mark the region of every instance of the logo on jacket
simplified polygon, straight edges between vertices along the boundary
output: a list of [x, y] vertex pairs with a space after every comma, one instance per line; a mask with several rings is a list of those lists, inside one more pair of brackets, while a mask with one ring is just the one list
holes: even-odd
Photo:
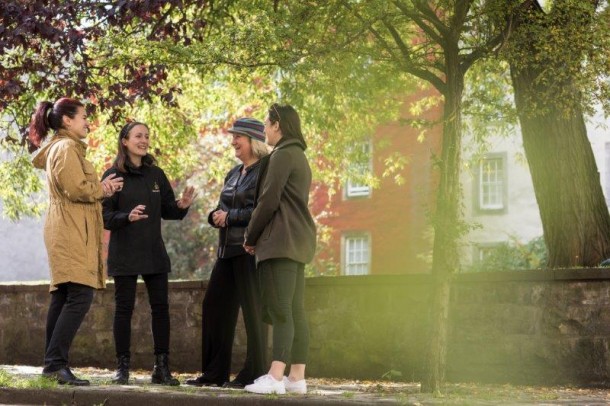
[[155, 180], [155, 182], [153, 188], [153, 192], [159, 192], [160, 190], [159, 186]]

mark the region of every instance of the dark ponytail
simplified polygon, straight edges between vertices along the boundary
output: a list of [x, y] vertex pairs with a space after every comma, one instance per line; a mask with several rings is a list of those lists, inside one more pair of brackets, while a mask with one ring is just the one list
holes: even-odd
[[37, 149], [46, 138], [50, 130], [59, 130], [63, 125], [63, 116], [67, 116], [71, 118], [75, 117], [79, 107], [85, 107], [80, 101], [69, 98], [61, 98], [54, 103], [47, 101], [43, 101], [39, 103], [32, 117], [30, 124], [28, 137], [31, 144]]
[[301, 123], [299, 115], [293, 107], [289, 105], [281, 105], [277, 103], [273, 103], [268, 111], [268, 116], [271, 123], [279, 122], [279, 126], [282, 134], [282, 139], [297, 139], [302, 145], [303, 149], [308, 148], [301, 130]]

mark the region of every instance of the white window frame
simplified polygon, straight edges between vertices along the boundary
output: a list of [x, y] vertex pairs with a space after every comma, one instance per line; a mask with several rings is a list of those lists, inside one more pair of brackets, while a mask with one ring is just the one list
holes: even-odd
[[[342, 264], [341, 269], [343, 275], [349, 275], [353, 276], [358, 275], [368, 275], [371, 273], [372, 245], [371, 235], [367, 232], [347, 232], [342, 235], [341, 250]], [[359, 250], [351, 253], [349, 251], [352, 248]], [[358, 247], [354, 244], [363, 244]]]
[[[370, 185], [355, 183], [352, 179], [348, 179], [345, 186], [345, 190], [344, 197], [347, 199], [352, 198], [367, 197], [371, 196], [372, 190]], [[362, 172], [372, 171], [372, 142], [370, 140], [361, 144], [364, 154], [368, 154], [368, 163], [356, 164], [358, 163], [349, 163], [356, 171]]]
[[[508, 181], [507, 178], [507, 164], [506, 153], [493, 153], [484, 155], [479, 162], [474, 179], [474, 199], [475, 211], [481, 214], [504, 214], [507, 210]], [[490, 173], [489, 166], [493, 162], [495, 166], [495, 170]], [[488, 199], [491, 193], [495, 193], [495, 197], [492, 202]], [[499, 162], [501, 166], [501, 171], [496, 170]]]
[[490, 242], [471, 243], [472, 250], [471, 266], [479, 266], [483, 264], [485, 260], [485, 256], [497, 249], [507, 242], [505, 241], [492, 241]]

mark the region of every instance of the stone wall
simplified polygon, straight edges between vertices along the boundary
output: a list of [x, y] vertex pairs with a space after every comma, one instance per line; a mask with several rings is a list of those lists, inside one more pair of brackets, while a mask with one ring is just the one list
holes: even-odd
[[[0, 286], [0, 364], [19, 364], [40, 365], [44, 354], [46, 314], [49, 301], [48, 285], [12, 284]], [[172, 282], [170, 287], [171, 353], [170, 364], [184, 371], [196, 371], [200, 369], [201, 326], [201, 304], [207, 283], [199, 281], [190, 282]], [[99, 367], [114, 368], [115, 360], [114, 344], [112, 331], [114, 304], [114, 286], [110, 282], [106, 290], [96, 292], [93, 304], [82, 325], [73, 343], [70, 356], [72, 364], [76, 366], [86, 365]], [[150, 369], [154, 362], [150, 312], [145, 285], [139, 281], [137, 290], [135, 310], [132, 321], [132, 337], [131, 346], [133, 367]], [[237, 334], [235, 348], [237, 353], [236, 360], [245, 349], [244, 331], [240, 329]]]
[[[579, 270], [504, 272], [456, 275], [452, 291], [449, 346], [447, 356], [447, 378], [452, 381], [500, 382], [530, 384], [609, 385], [610, 379], [610, 271], [599, 269]], [[426, 351], [431, 281], [428, 275], [404, 275], [398, 276], [327, 277], [307, 279], [306, 303], [311, 332], [308, 374], [314, 376], [377, 379], [390, 370], [400, 374], [404, 380], [419, 380], [422, 374]], [[46, 311], [49, 297], [46, 285], [0, 285], [0, 363], [41, 365]], [[200, 367], [201, 302], [206, 286], [206, 282], [172, 282], [170, 299], [172, 324], [171, 363], [174, 368], [186, 372], [197, 372]], [[97, 294], [93, 306], [75, 340], [71, 355], [74, 365], [87, 365], [114, 368], [114, 356], [112, 332], [113, 290], [111, 283], [108, 289]], [[133, 326], [132, 350], [135, 367], [150, 369], [152, 362], [152, 345], [149, 310], [144, 286], [139, 287]], [[245, 337], [240, 322], [235, 346], [234, 367], [238, 367], [244, 356]]]

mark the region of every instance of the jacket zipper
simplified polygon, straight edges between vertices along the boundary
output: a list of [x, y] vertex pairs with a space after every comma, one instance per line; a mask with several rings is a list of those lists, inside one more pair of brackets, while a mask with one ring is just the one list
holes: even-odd
[[[242, 176], [242, 170], [240, 169], [238, 178], [235, 184], [234, 191], [233, 191], [231, 207], [227, 210], [229, 210], [234, 207], [235, 203], [235, 197], [239, 183], [240, 180]], [[229, 232], [228, 227], [227, 225], [227, 229], [225, 232], [225, 238], [224, 245], [223, 245], [220, 257], [222, 258], [226, 249], [228, 240], [228, 236]], [[229, 212], [228, 211], [227, 214], [227, 218], [229, 214]], [[225, 223], [226, 225], [227, 221], [225, 218]]]

